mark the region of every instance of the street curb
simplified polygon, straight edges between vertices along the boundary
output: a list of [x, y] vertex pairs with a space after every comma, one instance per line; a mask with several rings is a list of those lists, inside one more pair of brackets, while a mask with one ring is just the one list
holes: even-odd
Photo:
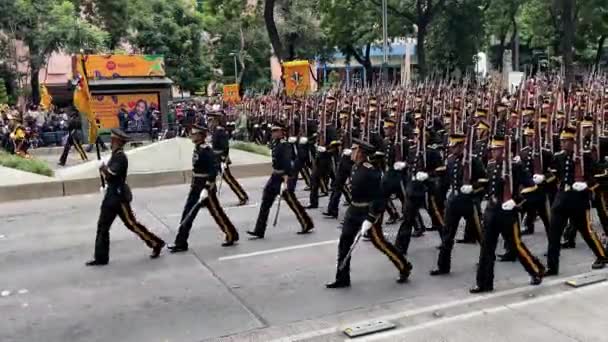
[[[98, 192], [100, 187], [100, 178], [92, 178], [44, 182], [5, 186], [0, 187], [0, 203], [16, 201], [78, 195], [94, 193]], [[184, 184], [189, 184], [192, 178], [192, 173], [190, 169], [186, 171], [171, 171], [150, 173], [130, 174], [128, 177], [128, 182], [131, 188], [147, 188], [160, 186]], [[271, 163], [257, 163], [259, 164], [239, 165], [231, 166], [230, 169], [235, 178], [247, 178], [258, 177], [269, 175], [272, 169]]]

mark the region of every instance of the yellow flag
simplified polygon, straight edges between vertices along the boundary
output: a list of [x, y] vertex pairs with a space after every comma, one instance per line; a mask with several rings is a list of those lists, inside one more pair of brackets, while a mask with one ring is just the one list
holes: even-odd
[[40, 87], [40, 95], [41, 97], [40, 102], [40, 106], [47, 111], [51, 109], [51, 105], [53, 99], [48, 90], [48, 89], [45, 84], [41, 84]]
[[95, 143], [97, 136], [97, 127], [94, 114], [91, 105], [91, 95], [89, 91], [88, 82], [84, 68], [84, 55], [76, 55], [75, 60], [75, 72], [74, 76], [75, 86], [73, 101], [74, 105], [80, 113], [86, 115], [89, 125], [89, 143]]

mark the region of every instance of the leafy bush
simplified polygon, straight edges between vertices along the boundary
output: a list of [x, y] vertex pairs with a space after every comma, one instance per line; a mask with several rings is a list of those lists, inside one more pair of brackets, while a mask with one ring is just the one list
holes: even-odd
[[231, 148], [240, 150], [266, 156], [270, 156], [272, 154], [271, 153], [270, 149], [266, 146], [253, 143], [249, 142], [236, 141], [231, 143]]
[[35, 159], [28, 159], [15, 155], [13, 155], [0, 151], [0, 165], [5, 167], [12, 168], [28, 172], [46, 176], [52, 177], [54, 173], [47, 163], [43, 161]]

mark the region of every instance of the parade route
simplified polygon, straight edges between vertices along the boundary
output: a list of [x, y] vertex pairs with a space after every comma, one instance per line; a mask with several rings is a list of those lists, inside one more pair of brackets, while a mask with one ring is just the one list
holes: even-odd
[[[368, 242], [363, 242], [353, 254], [352, 288], [343, 290], [326, 290], [324, 284], [334, 278], [339, 221], [321, 217], [328, 198], [321, 198], [321, 209], [309, 211], [317, 227], [311, 235], [297, 235], [298, 223], [286, 205], [282, 205], [277, 227], [271, 227], [277, 203], [272, 207], [266, 239], [251, 241], [244, 232], [254, 226], [266, 177], [240, 180], [250, 197], [250, 204], [236, 208], [237, 199], [227, 186], [223, 185], [220, 201], [241, 235], [240, 244], [230, 248], [221, 248], [222, 235], [205, 209], [200, 212], [190, 236], [190, 251], [177, 255], [164, 254], [157, 260], [148, 259], [149, 249], [117, 220], [111, 231], [110, 265], [99, 268], [86, 268], [83, 263], [92, 257], [101, 194], [94, 194], [0, 204], [0, 309], [4, 319], [0, 320], [0, 342], [126, 341], [192, 342], [205, 341], [342, 341], [347, 337], [339, 332], [340, 326], [388, 316], [398, 327], [394, 330], [367, 338], [380, 341], [528, 341], [530, 336], [508, 327], [519, 324], [540, 336], [555, 336], [554, 341], [602, 341], [592, 328], [603, 324], [602, 312], [597, 308], [593, 316], [580, 315], [598, 296], [606, 297], [606, 285], [600, 284], [577, 290], [567, 289], [563, 282], [575, 275], [590, 273], [594, 256], [579, 236], [576, 250], [563, 250], [560, 278], [547, 278], [541, 287], [527, 287], [528, 277], [519, 263], [496, 263], [495, 292], [482, 296], [469, 295], [468, 290], [474, 283], [479, 246], [456, 244], [453, 255], [453, 269], [450, 275], [435, 278], [428, 275], [437, 260], [438, 232], [426, 232], [425, 236], [413, 240], [408, 257], [415, 267], [408, 284], [396, 284], [397, 273], [392, 264]], [[133, 208], [138, 219], [167, 242], [172, 244], [189, 185], [135, 189]], [[543, 226], [537, 223], [536, 235], [523, 237], [530, 249], [545, 262], [543, 254], [547, 244]], [[578, 336], [574, 324], [563, 323], [564, 334], [547, 334], [567, 319], [589, 325], [585, 336]], [[384, 227], [389, 239], [395, 235], [398, 225]], [[532, 297], [546, 300], [528, 305], [516, 304]], [[562, 318], [550, 327], [546, 321], [561, 313]], [[528, 319], [526, 315], [546, 315], [545, 320]], [[298, 191], [297, 198], [306, 198], [308, 192]], [[606, 307], [603, 298], [596, 305]], [[346, 208], [340, 206], [341, 219]]]

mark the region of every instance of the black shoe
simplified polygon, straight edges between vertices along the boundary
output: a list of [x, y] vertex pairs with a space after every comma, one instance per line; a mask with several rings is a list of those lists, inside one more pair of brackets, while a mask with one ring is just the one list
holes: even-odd
[[369, 236], [369, 232], [368, 232], [364, 234], [363, 233], [362, 239], [365, 241], [370, 241], [371, 239], [370, 234]]
[[177, 253], [184, 252], [188, 251], [188, 247], [186, 246], [171, 245], [167, 247], [172, 254]]
[[436, 269], [429, 272], [431, 273], [428, 273], [432, 276], [436, 276], [440, 275], [449, 274], [449, 271], [446, 270]]
[[420, 229], [421, 230], [414, 230], [414, 231], [411, 236], [414, 238], [422, 237], [424, 234], [424, 230]]
[[306, 209], [318, 209], [318, 205], [309, 205], [304, 208]]
[[395, 216], [395, 217], [388, 218], [390, 219], [386, 221], [386, 225], [391, 225], [397, 223], [398, 219], [399, 221], [399, 216]]
[[476, 294], [488, 292], [494, 291], [492, 287], [487, 288], [483, 288], [478, 286], [476, 286], [472, 288], [468, 291], [472, 294]]
[[457, 238], [456, 243], [463, 244], [475, 244], [476, 242], [475, 240], [471, 239], [458, 239]]
[[530, 285], [536, 286], [541, 284], [542, 282], [542, 277], [537, 275], [533, 276], [531, 276], [530, 281]]
[[253, 231], [247, 231], [246, 233], [249, 235], [254, 237], [254, 239], [263, 239], [264, 237], [264, 235], [263, 234], [259, 234]]
[[556, 276], [558, 275], [558, 271], [554, 269], [549, 268], [545, 271], [544, 276], [545, 277]]
[[499, 261], [502, 262], [514, 262], [516, 261], [516, 257], [515, 255], [504, 253], [506, 254], [499, 255], [497, 256]]
[[248, 199], [243, 199], [245, 200], [241, 200], [238, 204], [237, 206], [242, 206], [247, 204], [248, 203]]
[[64, 167], [65, 165], [65, 163], [58, 162], [57, 165], [60, 166]]
[[163, 248], [164, 248], [165, 244], [164, 242], [153, 248], [152, 254], [150, 256], [151, 259], [155, 259], [159, 257]]
[[308, 186], [307, 186], [302, 190], [305, 191], [309, 191], [312, 189]]
[[221, 246], [223, 247], [227, 247], [235, 245], [235, 241], [226, 241], [222, 243]]
[[337, 280], [333, 282], [326, 284], [325, 287], [329, 289], [346, 288], [350, 287], [351, 286], [350, 281], [339, 281]]
[[327, 212], [323, 212], [322, 214], [325, 218], [329, 218], [336, 219], [338, 218], [338, 214], [336, 213]]
[[92, 260], [85, 263], [86, 266], [100, 266], [107, 265], [108, 263], [107, 261], [103, 262], [104, 261]]
[[603, 269], [606, 265], [607, 262], [608, 264], [608, 260], [607, 259], [599, 258], [592, 264], [592, 269]]
[[298, 235], [302, 235], [311, 233], [314, 228], [314, 227], [311, 228], [302, 230], [297, 232]]
[[573, 241], [566, 241], [561, 244], [561, 248], [564, 249], [574, 249], [576, 247], [576, 243]]
[[521, 231], [521, 233], [522, 237], [524, 235], [530, 235], [534, 234], [534, 229], [532, 228], [527, 228]]

